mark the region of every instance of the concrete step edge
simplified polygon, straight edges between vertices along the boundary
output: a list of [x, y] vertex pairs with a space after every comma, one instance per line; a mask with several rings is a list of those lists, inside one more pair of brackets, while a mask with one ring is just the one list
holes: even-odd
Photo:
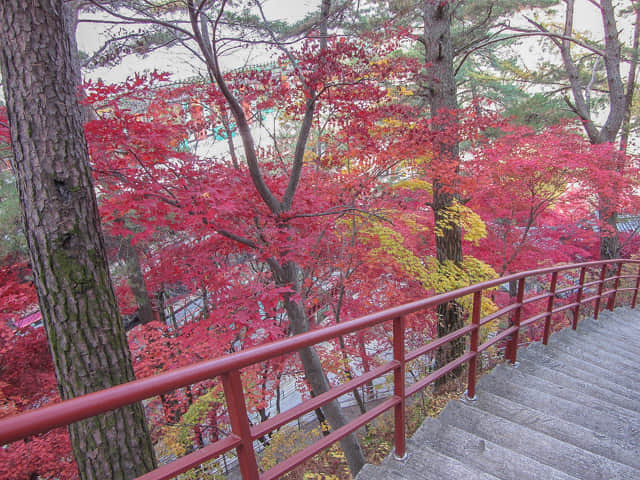
[[[618, 478], [629, 478], [640, 477], [640, 470], [630, 466], [535, 430], [524, 424], [511, 421], [475, 407], [471, 404], [457, 401], [449, 403], [439, 416], [440, 421], [533, 459], [540, 463], [585, 480], [600, 480], [607, 477]], [[568, 463], [567, 458], [572, 459]]]
[[577, 478], [548, 466], [519, 453], [491, 442], [435, 419], [427, 418], [412, 440], [425, 443], [428, 447], [445, 454], [476, 469], [490, 474], [504, 480], [534, 480], [550, 478], [558, 480], [572, 480]]

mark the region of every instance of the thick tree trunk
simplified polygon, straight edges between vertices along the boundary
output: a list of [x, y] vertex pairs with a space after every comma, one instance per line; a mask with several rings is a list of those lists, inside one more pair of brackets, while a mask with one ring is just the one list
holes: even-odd
[[[75, 84], [62, 0], [3, 0], [0, 4], [0, 58], [14, 153], [13, 166], [17, 181], [26, 233], [38, 296], [62, 398], [66, 399], [132, 380], [134, 376], [127, 343], [110, 280], [82, 125]], [[81, 476], [86, 479], [128, 479], [141, 475], [155, 466], [155, 459], [142, 406], [137, 404], [70, 425], [72, 445]]]
[[[451, 24], [450, 8], [448, 2], [436, 2], [432, 0], [424, 0], [423, 7], [424, 35], [421, 39], [425, 52], [426, 75], [424, 89], [424, 94], [429, 103], [431, 117], [435, 119], [441, 118], [446, 125], [450, 120], [449, 115], [455, 115], [458, 108], [453, 60], [453, 49], [450, 30]], [[444, 138], [436, 139], [435, 148], [436, 161], [440, 164], [437, 170], [441, 172], [449, 172], [448, 176], [435, 176], [433, 183], [433, 196], [432, 205], [436, 230], [436, 255], [439, 263], [452, 262], [459, 265], [462, 260], [461, 228], [446, 214], [454, 204], [456, 197], [456, 177], [458, 169], [459, 149], [457, 142]], [[438, 306], [438, 336], [442, 337], [464, 326], [464, 311], [456, 302], [449, 302]], [[442, 367], [461, 355], [465, 348], [465, 339], [461, 338], [445, 345], [437, 351], [436, 367]], [[462, 373], [462, 366], [438, 380], [437, 386], [441, 386]], [[436, 121], [433, 128], [437, 130], [439, 127]]]

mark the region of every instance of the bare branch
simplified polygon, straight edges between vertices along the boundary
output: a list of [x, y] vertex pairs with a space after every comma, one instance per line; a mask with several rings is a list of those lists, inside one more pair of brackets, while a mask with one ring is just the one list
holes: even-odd
[[235, 241], [239, 243], [254, 249], [257, 249], [258, 247], [254, 242], [250, 240], [232, 233], [227, 231], [223, 229], [219, 229], [214, 227], [216, 232], [225, 237]]
[[131, 17], [120, 13], [107, 7], [97, 0], [87, 0], [93, 5], [112, 16], [120, 19], [132, 24], [154, 24], [164, 26], [181, 32], [189, 37], [194, 38], [193, 34], [187, 30], [179, 26], [178, 23], [185, 23], [183, 22], [166, 22], [155, 18], [137, 17]]

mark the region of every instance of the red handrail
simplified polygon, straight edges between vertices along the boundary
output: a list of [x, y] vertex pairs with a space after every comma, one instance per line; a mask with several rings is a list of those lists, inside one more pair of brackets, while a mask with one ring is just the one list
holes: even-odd
[[[235, 448], [243, 478], [267, 480], [280, 476], [391, 408], [395, 411], [395, 452], [398, 457], [405, 456], [405, 402], [407, 398], [462, 364], [469, 362], [467, 396], [473, 399], [475, 392], [477, 355], [502, 340], [507, 340], [506, 359], [516, 362], [520, 328], [544, 318], [544, 340], [548, 339], [552, 315], [569, 309], [573, 311], [572, 328], [576, 329], [581, 305], [595, 300], [594, 317], [598, 316], [601, 299], [607, 297], [607, 309], [614, 309], [617, 291], [632, 291], [634, 308], [640, 286], [640, 260], [617, 259], [551, 267], [514, 274], [427, 298], [328, 327], [319, 329], [222, 357], [117, 386], [0, 420], [0, 446], [36, 434], [208, 379], [221, 377], [233, 432], [227, 437], [146, 474], [138, 479], [151, 480], [168, 479]], [[249, 423], [239, 370], [256, 363], [383, 323], [393, 321], [393, 360], [342, 385], [310, 399], [256, 426]], [[389, 372], [394, 374], [394, 395], [381, 404], [264, 473], [259, 473], [253, 444], [256, 439], [334, 399]], [[435, 340], [411, 352], [406, 352], [404, 339], [406, 315], [457, 299], [473, 294], [472, 323], [440, 339]], [[469, 351], [407, 388], [405, 375], [405, 364], [419, 356], [434, 351], [445, 343], [465, 335], [471, 335]], [[481, 318], [482, 292], [513, 281], [518, 281], [518, 291], [515, 303], [499, 311]], [[479, 329], [500, 315], [512, 313], [512, 325], [483, 344], [479, 344]], [[548, 293], [524, 299], [526, 278], [552, 274]], [[557, 291], [558, 273], [580, 269], [578, 284]], [[547, 298], [544, 311], [526, 319], [522, 318], [523, 306]], [[577, 291], [575, 303], [554, 308], [554, 300], [558, 295], [573, 290]], [[586, 270], [595, 267], [601, 268], [598, 280], [585, 284]], [[622, 275], [622, 266], [635, 264], [639, 267], [636, 275]], [[598, 294], [583, 298], [587, 285], [597, 286]], [[635, 287], [620, 288], [620, 279], [635, 279]], [[605, 283], [614, 280], [613, 288], [605, 290]], [[618, 268], [611, 277], [606, 276], [615, 264]]]

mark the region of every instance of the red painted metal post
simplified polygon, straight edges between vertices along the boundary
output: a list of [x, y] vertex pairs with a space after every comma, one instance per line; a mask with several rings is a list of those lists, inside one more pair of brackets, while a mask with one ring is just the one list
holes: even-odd
[[599, 282], [598, 295], [595, 301], [594, 312], [594, 318], [597, 319], [599, 315], [600, 306], [602, 294], [604, 286], [607, 269], [607, 264], [603, 264], [602, 267]]
[[640, 288], [640, 266], [637, 275], [635, 288], [633, 297], [631, 307], [635, 309], [638, 295], [638, 292]]
[[619, 284], [622, 268], [623, 263], [621, 260], [618, 264], [618, 268], [616, 274], [613, 292], [610, 296], [607, 305], [607, 309], [611, 311], [615, 308], [615, 301]]
[[395, 428], [394, 432], [395, 450], [395, 457], [402, 460], [406, 458], [406, 432], [405, 387], [406, 383], [405, 378], [405, 318], [403, 316], [393, 319], [393, 339], [394, 359], [399, 362], [399, 366], [394, 370], [394, 395], [400, 399], [400, 403], [394, 407], [394, 416]]
[[512, 324], [518, 328], [512, 335], [509, 343], [507, 347], [507, 358], [512, 364], [516, 364], [520, 322], [522, 310], [522, 303], [524, 298], [525, 282], [525, 277], [518, 280], [517, 300], [516, 298], [517, 307], [514, 312]]
[[470, 352], [476, 354], [469, 360], [468, 381], [467, 391], [466, 395], [468, 400], [475, 400], [476, 375], [477, 365], [477, 356], [479, 340], [479, 336], [482, 296], [482, 291], [474, 292], [473, 300], [472, 315], [472, 323], [476, 328], [471, 332], [470, 345]]
[[543, 338], [543, 344], [547, 345], [550, 334], [551, 326], [551, 320], [556, 289], [558, 276], [558, 271], [552, 273], [551, 281], [550, 286], [550, 295], [548, 299], [547, 308], [547, 314], [545, 318]]
[[580, 271], [579, 282], [579, 286], [576, 299], [577, 304], [573, 311], [574, 319], [573, 317], [572, 328], [574, 330], [576, 330], [578, 325], [580, 310], [583, 294], [584, 283], [586, 275], [586, 267], [582, 266]]
[[236, 448], [241, 474], [243, 480], [259, 480], [259, 474], [251, 434], [249, 420], [246, 408], [240, 372], [236, 370], [234, 370], [222, 376], [225, 395], [232, 432], [241, 439], [241, 445]]

